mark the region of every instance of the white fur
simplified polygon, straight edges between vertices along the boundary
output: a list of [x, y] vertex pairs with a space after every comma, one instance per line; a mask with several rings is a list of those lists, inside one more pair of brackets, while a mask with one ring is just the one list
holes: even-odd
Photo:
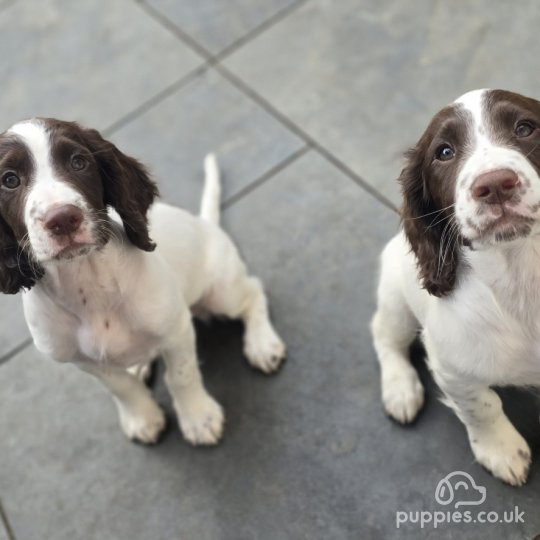
[[448, 297], [440, 298], [430, 295], [420, 286], [415, 257], [403, 232], [393, 238], [383, 251], [381, 276], [378, 291], [378, 307], [371, 324], [375, 347], [381, 367], [382, 397], [388, 415], [403, 423], [413, 421], [423, 403], [423, 389], [417, 374], [409, 362], [408, 347], [421, 328], [430, 367], [445, 396], [445, 402], [454, 409], [466, 427], [475, 458], [496, 476], [513, 485], [521, 485], [526, 481], [531, 455], [527, 443], [505, 416], [498, 396], [490, 387], [496, 385], [540, 385], [540, 231], [537, 215], [530, 208], [540, 200], [540, 177], [520, 152], [502, 147], [490, 140], [488, 131], [481, 129], [484, 122], [481, 100], [484, 91], [476, 91], [458, 100], [474, 117], [475, 148], [460, 171], [456, 185], [456, 215], [465, 231], [467, 217], [474, 220], [491, 219], [480, 211], [469, 193], [470, 184], [478, 174], [501, 167], [515, 170], [522, 183], [526, 180], [530, 183], [519, 204], [518, 212], [535, 219], [531, 233], [526, 237], [501, 243], [477, 242], [474, 250], [464, 248], [461, 271], [457, 286]]
[[[45, 276], [23, 296], [25, 315], [36, 346], [43, 353], [61, 362], [74, 362], [84, 370], [100, 378], [113, 394], [118, 408], [121, 427], [128, 437], [151, 443], [156, 441], [165, 424], [164, 415], [142, 382], [148, 363], [161, 354], [166, 364], [165, 380], [171, 394], [184, 436], [193, 444], [215, 444], [222, 435], [224, 419], [222, 408], [205, 390], [197, 362], [191, 310], [243, 319], [246, 327], [245, 341], [247, 358], [252, 365], [268, 373], [278, 368], [285, 354], [285, 347], [273, 328], [268, 316], [265, 297], [260, 281], [249, 275], [234, 245], [217, 223], [219, 212], [219, 180], [215, 158], [208, 158], [206, 185], [204, 197], [205, 220], [163, 203], [156, 203], [149, 212], [150, 236], [158, 245], [154, 252], [141, 251], [130, 244], [118, 219], [112, 211], [114, 235], [104, 248], [70, 260], [50, 260], [53, 239], [41, 241], [45, 247], [38, 258], [45, 269]], [[86, 203], [76, 198], [62, 181], [55, 179], [45, 135], [38, 122], [35, 126], [19, 125], [14, 128], [27, 144], [37, 165], [36, 181], [26, 205], [37, 205], [40, 212], [56, 204], [77, 204], [84, 212]], [[33, 235], [46, 237], [39, 219], [32, 221], [28, 213], [29, 225], [35, 229]]]
[[210, 154], [206, 156], [204, 163], [206, 181], [205, 192], [201, 204], [200, 216], [204, 219], [216, 224], [219, 223], [221, 194], [220, 175], [216, 158], [214, 154]]

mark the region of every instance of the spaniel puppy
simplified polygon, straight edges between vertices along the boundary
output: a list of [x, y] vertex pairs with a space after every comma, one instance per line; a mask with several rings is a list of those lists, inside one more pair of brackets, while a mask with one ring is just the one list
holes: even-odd
[[499, 478], [512, 485], [521, 485], [526, 481], [531, 459], [530, 447], [504, 414], [499, 396], [490, 388], [495, 385], [540, 386], [540, 102], [517, 94], [499, 90], [478, 90], [466, 94], [436, 114], [418, 142], [406, 155], [407, 161], [400, 178], [403, 195], [403, 230], [389, 242], [383, 252], [377, 310], [372, 321], [373, 338], [381, 369], [383, 402], [387, 413], [399, 422], [410, 423], [423, 405], [424, 395], [421, 382], [408, 357], [408, 349], [420, 326], [430, 368], [448, 403], [466, 427], [472, 449], [477, 461]]
[[286, 350], [269, 319], [266, 298], [259, 280], [249, 275], [234, 245], [218, 225], [220, 188], [217, 165], [212, 155], [205, 161], [206, 181], [200, 217], [156, 201], [157, 189], [140, 163], [124, 154], [94, 130], [85, 129], [76, 124], [50, 119], [35, 119], [16, 124], [0, 136], [0, 290], [10, 294], [23, 289], [24, 314], [38, 350], [60, 362], [72, 362], [100, 379], [112, 393], [118, 409], [120, 424], [127, 437], [146, 443], [154, 443], [165, 426], [165, 416], [142, 381], [150, 361], [161, 354], [166, 366], [165, 382], [171, 394], [184, 437], [193, 444], [215, 444], [222, 435], [224, 419], [222, 408], [205, 390], [197, 362], [192, 312], [239, 318], [245, 322], [245, 354], [250, 364], [268, 374], [278, 369]]

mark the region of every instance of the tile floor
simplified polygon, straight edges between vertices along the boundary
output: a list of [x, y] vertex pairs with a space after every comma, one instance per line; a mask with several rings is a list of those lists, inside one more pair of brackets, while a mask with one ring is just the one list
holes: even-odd
[[[18, 297], [0, 297], [0, 540], [225, 540], [451, 538], [531, 539], [540, 532], [540, 435], [537, 400], [532, 394], [508, 389], [501, 392], [509, 414], [536, 452], [529, 484], [517, 490], [501, 484], [474, 463], [462, 425], [441, 403], [417, 349], [415, 355], [427, 386], [426, 408], [413, 426], [404, 429], [385, 418], [380, 404], [377, 367], [367, 327], [373, 308], [378, 252], [399, 226], [393, 206], [399, 203], [396, 179], [403, 149], [413, 143], [434, 111], [470, 88], [497, 86], [539, 96], [540, 80], [536, 54], [540, 4], [533, 0], [513, 4], [499, 0], [450, 2], [379, 0], [98, 0], [91, 2], [0, 0], [1, 87], [0, 114], [4, 128], [22, 117], [45, 115], [77, 120], [100, 129], [127, 152], [140, 158], [153, 170], [166, 200], [196, 210], [201, 192], [201, 162], [206, 151], [216, 150], [225, 173], [223, 224], [237, 242], [250, 266], [267, 284], [275, 324], [289, 345], [289, 361], [278, 375], [267, 378], [251, 370], [241, 356], [241, 325], [223, 322], [198, 326], [199, 349], [206, 384], [227, 410], [226, 437], [216, 449], [190, 448], [172, 426], [156, 448], [130, 444], [119, 431], [112, 401], [96, 381], [72, 368], [41, 358], [30, 343]], [[488, 490], [484, 511], [524, 510], [524, 523], [428, 525], [396, 524], [396, 511], [441, 511], [434, 495], [438, 481], [454, 470], [466, 471]], [[153, 385], [173, 424], [171, 407], [159, 369]]]

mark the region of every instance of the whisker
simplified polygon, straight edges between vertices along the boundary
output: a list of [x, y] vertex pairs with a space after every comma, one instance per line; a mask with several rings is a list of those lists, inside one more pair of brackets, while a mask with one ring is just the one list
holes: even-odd
[[540, 143], [537, 143], [525, 156], [526, 158], [533, 152], [537, 149], [540, 144]]
[[440, 269], [437, 275], [439, 275], [443, 268], [445, 263], [448, 252], [450, 252], [453, 260], [453, 248], [458, 239], [459, 233], [459, 228], [457, 222], [453, 222], [447, 239], [447, 244], [443, 256], [441, 263]]
[[[454, 214], [452, 213], [442, 218], [435, 223], [431, 222], [430, 225], [425, 228], [425, 230], [427, 230], [439, 224], [452, 217], [453, 217]], [[435, 219], [437, 219], [436, 217]]]
[[452, 222], [448, 222], [445, 226], [442, 232], [440, 241], [438, 254], [437, 261], [437, 277], [440, 273], [441, 269], [441, 264], [442, 254], [445, 244], [445, 238], [449, 229], [450, 225], [451, 227]]
[[454, 206], [455, 206], [456, 203], [454, 203], [444, 208], [415, 217], [407, 218], [404, 219], [407, 220], [413, 220], [420, 219], [427, 216], [434, 214], [438, 214]]

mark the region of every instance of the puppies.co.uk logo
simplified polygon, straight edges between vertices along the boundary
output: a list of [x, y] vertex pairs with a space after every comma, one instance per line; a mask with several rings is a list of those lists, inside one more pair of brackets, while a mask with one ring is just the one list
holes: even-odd
[[431, 527], [436, 528], [444, 524], [466, 524], [524, 523], [525, 511], [519, 511], [518, 506], [511, 510], [502, 512], [481, 510], [479, 508], [486, 500], [487, 495], [485, 487], [477, 484], [471, 475], [462, 471], [453, 471], [440, 480], [435, 491], [435, 500], [441, 506], [446, 508], [434, 511], [422, 510], [396, 511], [396, 528], [408, 525], [422, 528]]

